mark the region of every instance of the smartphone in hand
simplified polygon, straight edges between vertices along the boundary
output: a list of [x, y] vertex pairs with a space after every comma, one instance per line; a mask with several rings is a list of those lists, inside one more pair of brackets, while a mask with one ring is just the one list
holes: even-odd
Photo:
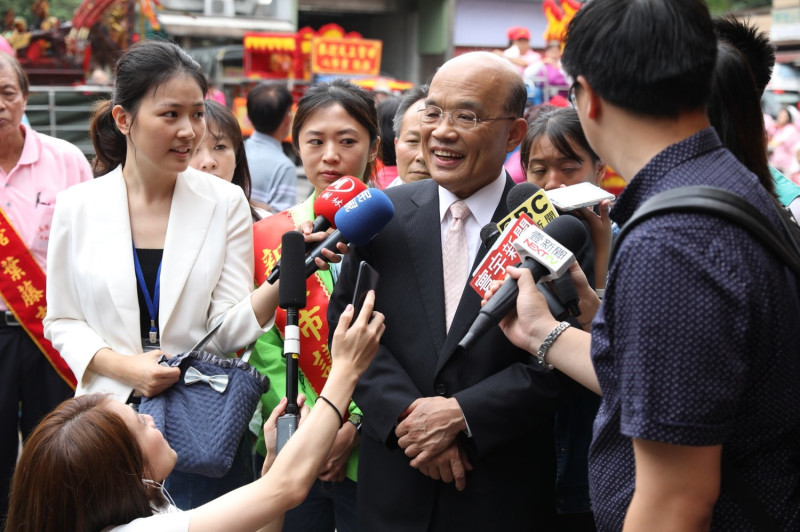
[[545, 192], [551, 203], [558, 209], [562, 211], [567, 211], [598, 204], [605, 200], [612, 200], [616, 197], [602, 188], [587, 182], [553, 189]]
[[354, 309], [354, 321], [359, 315], [367, 294], [371, 290], [375, 290], [378, 283], [379, 275], [377, 271], [365, 261], [361, 261], [359, 267], [354, 294], [352, 302]]

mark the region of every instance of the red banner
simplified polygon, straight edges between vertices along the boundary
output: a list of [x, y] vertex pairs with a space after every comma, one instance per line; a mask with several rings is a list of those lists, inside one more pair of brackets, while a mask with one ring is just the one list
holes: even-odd
[[[300, 331], [300, 355], [298, 359], [299, 366], [308, 381], [316, 392], [320, 393], [327, 379], [332, 363], [328, 342], [328, 329], [327, 314], [330, 295], [320, 275], [319, 271], [307, 278], [306, 306], [299, 311], [298, 323]], [[295, 222], [290, 209], [262, 220], [254, 224], [254, 246], [256, 267], [255, 281], [258, 286], [264, 282], [281, 256], [281, 238], [284, 233], [295, 229]], [[275, 325], [283, 336], [286, 323], [286, 310], [277, 308], [275, 318]], [[302, 203], [298, 208], [306, 208]]]
[[46, 314], [46, 276], [2, 210], [0, 208], [0, 294], [11, 312], [32, 340], [42, 352], [59, 375], [74, 389], [77, 383], [76, 379], [66, 362], [48, 340], [44, 337], [42, 321]]
[[363, 75], [378, 75], [380, 71], [382, 48], [382, 41], [378, 40], [316, 37], [312, 40], [311, 61], [311, 68], [313, 73], [332, 74]]

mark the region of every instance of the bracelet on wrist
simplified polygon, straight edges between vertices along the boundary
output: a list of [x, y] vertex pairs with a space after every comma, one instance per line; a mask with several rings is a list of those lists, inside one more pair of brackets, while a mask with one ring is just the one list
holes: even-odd
[[570, 327], [570, 323], [566, 321], [562, 321], [548, 334], [539, 348], [535, 356], [540, 364], [548, 370], [552, 370], [553, 366], [547, 362], [545, 358], [548, 351], [552, 345], [556, 340], [566, 329]]
[[340, 428], [343, 427], [344, 421], [341, 411], [337, 408], [335, 404], [323, 395], [318, 395], [318, 399], [323, 401], [329, 405], [336, 413], [340, 424]]
[[605, 289], [595, 289], [596, 294], [598, 298], [602, 301], [604, 297], [605, 291]]

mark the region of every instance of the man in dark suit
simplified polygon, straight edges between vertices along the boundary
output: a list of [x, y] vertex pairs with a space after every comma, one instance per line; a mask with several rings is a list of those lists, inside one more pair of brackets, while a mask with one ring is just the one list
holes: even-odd
[[554, 459], [552, 416], [563, 390], [556, 376], [541, 370], [533, 357], [510, 344], [498, 328], [493, 328], [468, 351], [457, 350], [457, 345], [480, 310], [480, 297], [467, 283], [469, 270], [487, 253], [479, 238], [481, 226], [507, 215], [506, 196], [513, 183], [502, 168], [506, 155], [519, 144], [528, 126], [522, 117], [527, 92], [521, 78], [506, 61], [487, 52], [465, 54], [445, 63], [432, 80], [424, 109], [419, 112], [424, 157], [433, 178], [387, 190], [396, 210], [392, 222], [368, 245], [356, 248], [344, 261], [328, 314], [333, 329], [343, 308], [351, 301], [359, 262], [364, 259], [379, 271], [376, 309], [385, 314], [387, 327], [375, 360], [359, 382], [354, 398], [364, 412], [358, 487], [359, 528], [370, 531], [413, 530], [548, 530], [553, 511]]

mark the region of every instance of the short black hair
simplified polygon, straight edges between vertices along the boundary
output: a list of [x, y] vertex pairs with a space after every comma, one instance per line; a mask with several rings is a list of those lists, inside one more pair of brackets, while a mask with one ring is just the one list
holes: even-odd
[[427, 97], [429, 87], [426, 83], [422, 85], [416, 86], [406, 92], [402, 95], [401, 100], [393, 119], [393, 129], [395, 137], [399, 136], [405, 114], [414, 103]]
[[752, 72], [759, 94], [763, 93], [771, 78], [775, 60], [775, 47], [770, 43], [768, 34], [759, 31], [757, 27], [751, 23], [739, 20], [731, 15], [713, 19], [714, 29], [718, 39], [726, 41], [735, 47], [744, 57]]
[[276, 131], [289, 111], [292, 101], [292, 96], [285, 82], [269, 81], [260, 83], [250, 90], [247, 96], [247, 107], [248, 117], [255, 130], [263, 134], [271, 134]]
[[708, 9], [704, 0], [595, 0], [585, 3], [576, 14], [568, 27], [562, 63], [567, 73], [576, 80], [581, 74], [601, 98], [620, 108], [646, 116], [673, 117], [682, 111], [699, 109], [705, 105], [709, 95], [712, 71], [716, 57], [716, 38]]

